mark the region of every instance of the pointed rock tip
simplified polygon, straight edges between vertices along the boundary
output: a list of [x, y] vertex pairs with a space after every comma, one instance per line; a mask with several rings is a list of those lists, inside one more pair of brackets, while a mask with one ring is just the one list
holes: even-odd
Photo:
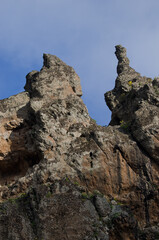
[[127, 59], [127, 53], [126, 48], [121, 45], [117, 45], [115, 46], [116, 50], [115, 53], [118, 60], [121, 62], [125, 59]]
[[56, 56], [54, 55], [44, 53], [43, 56], [43, 66], [47, 68], [56, 67], [54, 66], [61, 65], [66, 65], [63, 61]]
[[130, 70], [129, 64], [130, 62], [128, 58], [127, 59], [127, 54], [126, 47], [125, 49], [122, 45], [118, 45], [114, 47], [116, 48], [115, 54], [118, 60], [117, 71], [118, 75], [119, 74], [123, 72], [126, 72], [129, 68]]
[[[59, 98], [70, 95], [74, 94], [80, 97], [82, 96], [82, 91], [79, 77], [76, 73], [74, 69], [65, 63], [60, 59], [57, 56], [49, 54], [44, 53], [43, 56], [43, 66], [40, 71], [41, 72], [35, 71], [33, 71], [26, 75], [26, 83], [24, 89], [29, 93], [31, 97], [38, 97], [43, 98], [46, 93], [51, 95], [55, 95], [55, 98]], [[63, 85], [63, 89], [61, 86], [61, 81]]]

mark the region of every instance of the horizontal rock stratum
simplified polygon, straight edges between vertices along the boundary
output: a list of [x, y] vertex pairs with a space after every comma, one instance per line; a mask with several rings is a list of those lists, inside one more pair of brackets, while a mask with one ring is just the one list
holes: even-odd
[[16, 95], [0, 101], [0, 231], [0, 240], [148, 240], [159, 239], [159, 78], [152, 79], [142, 76], [130, 67], [125, 48], [118, 44], [115, 53], [118, 59], [117, 76], [114, 89], [105, 94], [105, 100], [112, 113], [112, 117], [108, 127], [98, 126], [90, 117], [86, 107], [81, 99], [82, 93], [79, 77], [71, 66], [67, 65], [54, 55], [44, 54], [44, 64], [40, 71], [33, 71], [26, 76], [25, 92]]

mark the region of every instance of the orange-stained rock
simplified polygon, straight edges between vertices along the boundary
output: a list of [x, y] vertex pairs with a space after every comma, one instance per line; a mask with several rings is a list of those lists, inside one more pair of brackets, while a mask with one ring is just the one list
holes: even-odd
[[117, 70], [118, 76], [113, 90], [105, 94], [106, 101], [112, 112], [112, 117], [109, 127], [98, 126], [90, 117], [86, 107], [80, 97], [82, 93], [79, 77], [72, 68], [64, 63], [58, 58], [49, 54], [44, 54], [44, 65], [40, 71], [33, 71], [27, 75], [27, 81], [25, 87], [25, 92], [0, 101], [0, 197], [1, 201], [0, 208], [0, 239], [23, 239], [30, 240], [34, 239], [57, 240], [65, 239], [72, 240], [122, 240], [148, 240], [157, 239], [159, 232], [159, 156], [159, 108], [159, 100], [158, 93], [159, 79], [152, 80], [142, 76], [129, 66], [129, 60], [126, 55], [126, 49], [119, 45], [116, 49], [116, 55], [119, 60]]

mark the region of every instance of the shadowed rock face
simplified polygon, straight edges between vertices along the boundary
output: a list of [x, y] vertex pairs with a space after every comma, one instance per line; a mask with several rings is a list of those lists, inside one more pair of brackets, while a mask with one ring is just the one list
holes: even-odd
[[25, 92], [0, 101], [0, 205], [0, 240], [24, 239], [29, 240], [35, 239], [56, 240], [66, 239], [73, 240], [121, 240], [143, 240], [158, 239], [159, 233], [159, 188], [159, 139], [158, 130], [159, 112], [158, 108], [159, 98], [159, 80], [143, 77], [129, 66], [129, 60], [126, 55], [126, 49], [118, 44], [115, 51], [118, 61], [117, 71], [118, 75], [113, 90], [105, 94], [106, 102], [112, 112], [112, 118], [108, 127], [103, 127], [96, 125], [89, 115], [86, 107], [81, 98], [82, 93], [79, 77], [72, 68], [64, 63], [58, 58], [49, 54], [44, 54], [44, 65], [40, 71], [33, 71], [26, 76]]

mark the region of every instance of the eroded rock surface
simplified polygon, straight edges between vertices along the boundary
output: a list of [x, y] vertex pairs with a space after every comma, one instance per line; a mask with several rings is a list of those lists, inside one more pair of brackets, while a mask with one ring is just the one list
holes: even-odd
[[106, 102], [112, 112], [112, 118], [108, 127], [100, 127], [91, 119], [81, 98], [82, 92], [79, 77], [72, 68], [64, 63], [58, 58], [49, 54], [44, 54], [44, 65], [40, 71], [33, 71], [26, 76], [25, 92], [0, 101], [0, 197], [1, 201], [0, 208], [0, 240], [30, 240], [34, 239], [45, 240], [59, 240], [63, 239], [76, 240], [137, 240], [146, 240], [159, 239], [159, 154], [159, 131], [158, 127], [159, 115], [159, 79], [151, 79], [142, 76], [129, 66], [129, 60], [126, 55], [126, 49], [119, 45], [115, 49], [118, 62], [117, 70], [118, 76], [113, 90], [105, 94]]

